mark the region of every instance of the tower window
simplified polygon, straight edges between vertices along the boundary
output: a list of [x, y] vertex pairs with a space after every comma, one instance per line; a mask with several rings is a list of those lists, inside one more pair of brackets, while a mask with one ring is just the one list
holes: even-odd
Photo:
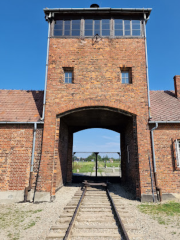
[[59, 20], [55, 21], [54, 30], [54, 36], [80, 36], [80, 26], [81, 20], [79, 19], [77, 20]]
[[72, 71], [65, 71], [64, 74], [64, 78], [65, 76], [64, 81], [66, 83], [72, 83]]
[[87, 36], [93, 36], [97, 34], [100, 36], [110, 36], [110, 19], [95, 20], [89, 19], [85, 19], [85, 30], [84, 35]]
[[143, 35], [142, 26], [141, 20], [108, 19], [64, 19], [60, 20], [56, 20], [54, 23], [54, 36], [65, 37], [78, 37], [82, 36], [89, 37], [94, 37], [97, 33], [99, 36], [106, 37], [136, 37], [141, 36]]
[[73, 67], [63, 67], [64, 73], [64, 83], [73, 83], [74, 74], [73, 71]]
[[129, 72], [127, 71], [122, 71], [121, 74], [122, 83], [125, 84], [129, 84], [130, 82], [129, 76]]

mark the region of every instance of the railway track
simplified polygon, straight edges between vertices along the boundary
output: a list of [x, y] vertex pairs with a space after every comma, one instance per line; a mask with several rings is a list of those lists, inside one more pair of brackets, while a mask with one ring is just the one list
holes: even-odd
[[111, 240], [115, 240], [119, 239], [124, 240], [129, 240], [127, 233], [121, 220], [113, 200], [110, 194], [106, 184], [96, 184], [84, 182], [84, 188], [78, 190], [68, 205], [64, 208], [64, 212], [56, 223], [56, 226], [52, 226], [50, 230], [50, 234], [46, 238], [46, 240], [53, 240], [57, 239], [68, 240], [82, 240], [86, 239], [90, 240], [93, 239], [102, 240], [106, 239]]

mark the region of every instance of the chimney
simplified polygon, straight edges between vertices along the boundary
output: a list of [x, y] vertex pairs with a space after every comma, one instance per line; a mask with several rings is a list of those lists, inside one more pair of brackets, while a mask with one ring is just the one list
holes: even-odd
[[180, 98], [180, 75], [175, 75], [174, 78], [174, 82], [175, 92], [175, 96], [178, 98]]

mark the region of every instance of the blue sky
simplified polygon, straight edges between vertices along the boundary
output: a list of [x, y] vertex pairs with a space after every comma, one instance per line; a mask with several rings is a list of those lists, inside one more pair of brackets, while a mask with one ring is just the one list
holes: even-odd
[[[1, 14], [0, 54], [0, 89], [13, 89], [40, 90], [44, 89], [45, 68], [47, 39], [47, 22], [45, 22], [43, 8], [64, 8], [89, 7], [92, 3], [96, 3], [103, 7], [136, 8], [153, 8], [150, 18], [147, 25], [147, 34], [148, 52], [149, 66], [150, 90], [174, 90], [173, 79], [173, 75], [180, 75], [180, 26], [180, 13], [179, 15], [180, 4], [179, 0], [129, 0], [124, 1], [112, 0], [98, 0], [94, 1], [70, 0], [63, 1], [55, 0], [8, 0], [0, 2]], [[106, 143], [104, 136], [110, 136], [114, 132], [109, 133], [104, 130], [98, 130], [97, 134], [88, 132], [88, 138], [85, 131], [76, 134], [75, 139], [75, 144], [78, 148], [77, 140], [82, 140], [84, 145], [86, 140], [90, 139], [100, 148], [101, 145], [106, 146], [112, 142], [107, 139]], [[119, 139], [116, 139], [116, 133], [114, 133], [114, 143], [119, 143]], [[114, 149], [113, 145], [107, 149]], [[80, 142], [78, 146], [82, 146]], [[101, 139], [98, 138], [101, 134]]]

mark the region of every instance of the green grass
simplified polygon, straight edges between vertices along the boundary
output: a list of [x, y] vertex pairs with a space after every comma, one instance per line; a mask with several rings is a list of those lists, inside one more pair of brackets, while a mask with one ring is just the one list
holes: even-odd
[[[73, 173], [77, 173], [77, 169], [79, 169], [79, 173], [81, 173], [94, 172], [95, 162], [84, 162], [78, 161], [80, 162], [74, 162], [73, 165]], [[106, 166], [109, 167], [119, 167], [119, 163], [120, 165], [119, 161], [114, 162], [116, 161], [112, 162], [114, 163], [107, 163]], [[101, 167], [105, 167], [105, 163], [100, 161], [98, 163], [98, 167], [103, 168]], [[102, 172], [102, 170], [100, 169], [98, 169], [98, 172]]]
[[94, 169], [95, 163], [93, 162], [74, 162], [73, 171], [73, 173], [77, 173], [77, 169], [79, 169], [79, 173], [93, 172], [93, 167]]
[[138, 207], [140, 210], [142, 212], [150, 215], [160, 223], [158, 224], [168, 224], [171, 222], [171, 218], [170, 217], [176, 216], [180, 216], [180, 204], [179, 202], [175, 202], [171, 201], [171, 202], [160, 204], [142, 204], [139, 206]]
[[139, 206], [139, 208], [142, 212], [146, 213], [155, 214], [166, 214], [168, 216], [174, 216], [174, 214], [180, 214], [180, 203], [176, 202], [167, 202], [169, 203], [159, 204], [143, 204]]

